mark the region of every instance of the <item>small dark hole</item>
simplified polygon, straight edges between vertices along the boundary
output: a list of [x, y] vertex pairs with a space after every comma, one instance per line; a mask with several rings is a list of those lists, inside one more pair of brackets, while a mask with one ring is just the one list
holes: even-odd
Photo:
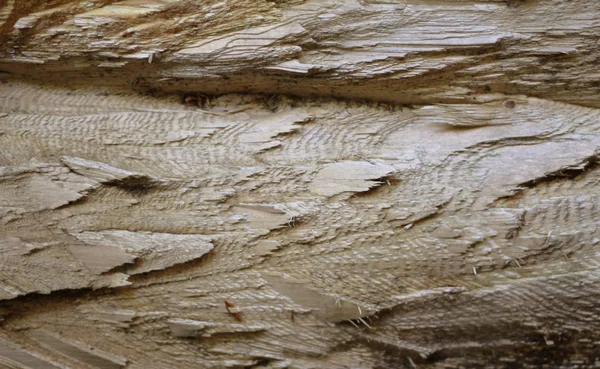
[[515, 101], [511, 100], [507, 100], [509, 101], [505, 101], [504, 104], [505, 107], [511, 109], [515, 108], [516, 104]]

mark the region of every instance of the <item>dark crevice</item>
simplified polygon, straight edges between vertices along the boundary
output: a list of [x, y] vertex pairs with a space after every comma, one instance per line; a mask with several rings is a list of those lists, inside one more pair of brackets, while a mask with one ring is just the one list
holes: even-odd
[[[127, 286], [92, 288], [93, 287], [85, 287], [72, 289], [70, 288], [60, 289], [46, 293], [33, 292], [22, 295], [16, 296], [10, 299], [0, 300], [0, 317], [23, 312], [41, 306], [49, 307], [47, 305], [62, 303], [79, 299], [92, 298], [98, 298], [99, 296], [112, 295], [126, 291], [130, 291], [139, 287], [153, 284], [146, 279], [154, 277], [165, 278], [169, 275], [178, 274], [182, 273], [188, 270], [198, 268], [204, 265], [212, 259], [214, 255], [214, 249], [199, 257], [192, 260], [167, 267], [164, 269], [154, 270], [142, 273], [130, 275], [128, 281], [133, 283]], [[111, 272], [128, 274], [127, 270], [133, 266], [139, 265], [143, 260], [138, 258], [132, 263], [125, 263], [113, 268], [109, 271], [102, 273], [102, 275], [110, 274]], [[162, 281], [161, 283], [167, 283], [179, 281], [180, 277], [175, 280]], [[182, 277], [181, 280], [188, 280], [188, 277]]]
[[543, 176], [520, 184], [519, 187], [529, 188], [533, 188], [542, 183], [550, 182], [559, 180], [570, 179], [572, 180], [581, 174], [586, 173], [593, 170], [598, 167], [600, 161], [598, 156], [595, 155], [584, 160], [579, 164], [570, 167], [562, 168], [553, 172], [548, 173]]
[[[190, 279], [187, 277], [176, 278], [172, 280], [167, 277], [183, 273], [188, 270], [200, 268], [210, 262], [215, 257], [215, 250], [213, 249], [197, 258], [184, 262], [172, 265], [163, 269], [153, 270], [141, 273], [131, 274], [127, 281], [134, 283], [130, 288], [136, 288], [140, 286], [146, 286], [156, 284], [151, 281], [157, 279], [163, 280], [159, 283], [169, 283]], [[126, 270], [133, 266], [139, 265], [140, 261], [133, 264], [122, 265]], [[140, 262], [144, 262], [142, 258]]]
[[275, 360], [268, 358], [259, 358], [255, 363], [247, 366], [242, 367], [245, 369], [254, 369], [270, 367], [268, 366]]
[[586, 174], [598, 168], [600, 161], [600, 156], [595, 155], [582, 161], [580, 164], [567, 167], [548, 173], [543, 176], [518, 184], [516, 189], [513, 190], [511, 194], [497, 198], [493, 203], [493, 207], [497, 207], [499, 203], [502, 208], [507, 206], [506, 202], [509, 201], [518, 199], [523, 195], [526, 190], [535, 188], [541, 184], [558, 181], [571, 180], [575, 180], [578, 176]]
[[418, 214], [416, 218], [411, 217], [410, 216], [408, 220], [404, 220], [400, 222], [396, 221], [392, 223], [395, 228], [403, 227], [404, 229], [408, 230], [421, 223], [424, 223], [438, 216], [442, 213], [444, 209], [452, 200], [452, 197], [446, 201], [442, 203], [435, 205], [435, 209], [428, 210], [426, 213]]
[[119, 273], [128, 274], [127, 270], [132, 267], [134, 267], [139, 266], [142, 262], [143, 264], [143, 259], [139, 257], [136, 257], [133, 261], [120, 264], [108, 270], [101, 273], [99, 275], [103, 276], [115, 273]]
[[37, 292], [29, 293], [25, 295], [20, 295], [10, 299], [0, 300], [0, 316], [3, 316], [6, 322], [12, 316], [20, 316], [25, 314], [29, 311], [39, 309], [46, 309], [52, 305], [64, 303], [72, 304], [76, 300], [94, 296], [95, 297], [114, 294], [114, 288], [106, 287], [95, 289], [88, 287], [74, 289], [63, 289], [52, 291], [46, 294]]
[[[111, 180], [103, 183], [106, 186], [119, 188], [134, 196], [139, 197], [149, 193], [159, 185], [159, 182], [149, 176], [143, 175], [132, 175], [124, 178]], [[83, 196], [75, 200], [71, 201], [54, 209], [58, 210], [77, 205], [85, 204], [90, 198], [90, 196], [101, 189], [101, 185], [97, 185], [87, 190], [79, 193]]]
[[550, 137], [550, 134], [546, 135], [524, 136], [504, 137], [500, 138], [486, 141], [482, 141], [472, 145], [466, 147], [461, 151], [467, 152], [483, 148], [492, 148], [499, 145], [509, 146], [528, 145], [535, 145], [547, 142], [546, 138]]
[[113, 186], [122, 189], [131, 194], [136, 196], [140, 196], [148, 194], [151, 190], [155, 188], [157, 184], [156, 180], [155, 180], [148, 176], [144, 175], [133, 175], [123, 178], [113, 180], [103, 183], [108, 186]]

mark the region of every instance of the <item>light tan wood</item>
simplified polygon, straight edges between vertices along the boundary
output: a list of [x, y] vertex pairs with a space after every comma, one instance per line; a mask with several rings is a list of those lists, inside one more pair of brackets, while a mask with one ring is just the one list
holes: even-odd
[[600, 111], [598, 60], [600, 4], [594, 0], [225, 1], [157, 0], [36, 1], [0, 0], [0, 368], [327, 368], [592, 367], [600, 365], [599, 145]]

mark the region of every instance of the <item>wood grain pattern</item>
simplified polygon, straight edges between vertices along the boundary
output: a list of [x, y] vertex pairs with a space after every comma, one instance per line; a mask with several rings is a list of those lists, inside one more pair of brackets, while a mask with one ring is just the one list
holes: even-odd
[[579, 368], [600, 366], [600, 309], [599, 194], [600, 116], [597, 71], [600, 6], [594, 0], [464, 1], [251, 1], [127, 0], [0, 2], [0, 368], [177, 368]]

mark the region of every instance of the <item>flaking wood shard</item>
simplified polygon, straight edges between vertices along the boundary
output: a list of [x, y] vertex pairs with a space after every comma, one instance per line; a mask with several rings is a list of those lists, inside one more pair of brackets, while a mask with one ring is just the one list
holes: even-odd
[[146, 0], [42, 1], [0, 0], [0, 367], [13, 369], [78, 368], [96, 369], [229, 368], [583, 368], [600, 366], [600, 169], [599, 2], [592, 0], [480, 0], [240, 1]]

